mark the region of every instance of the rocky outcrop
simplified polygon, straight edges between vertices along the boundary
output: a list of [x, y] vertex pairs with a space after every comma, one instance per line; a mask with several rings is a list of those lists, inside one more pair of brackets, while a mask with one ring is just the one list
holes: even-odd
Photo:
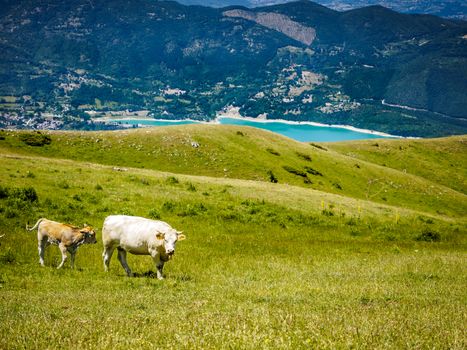
[[242, 18], [252, 21], [270, 29], [272, 29], [282, 33], [287, 36], [306, 45], [311, 45], [316, 36], [316, 32], [314, 28], [308, 27], [292, 20], [288, 17], [281, 14], [269, 12], [255, 12], [238, 9], [223, 11], [223, 15], [227, 17]]

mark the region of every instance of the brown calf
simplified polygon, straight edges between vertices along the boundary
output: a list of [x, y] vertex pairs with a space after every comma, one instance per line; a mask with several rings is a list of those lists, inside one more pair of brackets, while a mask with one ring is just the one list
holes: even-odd
[[44, 258], [45, 248], [51, 244], [58, 245], [62, 255], [62, 260], [58, 267], [58, 269], [62, 267], [67, 258], [67, 251], [70, 252], [71, 260], [71, 268], [74, 268], [74, 261], [77, 248], [82, 244], [97, 243], [95, 231], [89, 226], [81, 228], [66, 224], [60, 223], [43, 218], [38, 220], [36, 224], [30, 229], [26, 224], [26, 229], [31, 231], [38, 227], [38, 241], [39, 261], [42, 266], [44, 266]]

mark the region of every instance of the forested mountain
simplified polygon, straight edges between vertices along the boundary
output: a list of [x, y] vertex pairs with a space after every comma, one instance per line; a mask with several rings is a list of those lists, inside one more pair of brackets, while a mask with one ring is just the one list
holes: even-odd
[[427, 136], [466, 133], [467, 87], [467, 22], [447, 20], [432, 16], [400, 14], [380, 6], [375, 6], [341, 12], [307, 1], [250, 9], [244, 7], [214, 8], [182, 5], [173, 1], [125, 0], [15, 1], [3, 0], [0, 18], [0, 92], [1, 125], [25, 127], [88, 127], [89, 111], [102, 112], [110, 110], [148, 110], [154, 117], [212, 119], [221, 110], [234, 106], [245, 116], [302, 120], [353, 125], [402, 135]]

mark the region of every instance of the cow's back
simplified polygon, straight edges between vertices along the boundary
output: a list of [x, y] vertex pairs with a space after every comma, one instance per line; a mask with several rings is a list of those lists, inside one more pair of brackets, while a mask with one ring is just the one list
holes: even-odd
[[155, 241], [157, 232], [171, 227], [164, 222], [152, 220], [140, 217], [120, 215], [111, 215], [105, 219], [102, 231], [102, 237], [104, 246], [116, 245], [128, 247], [146, 245]]

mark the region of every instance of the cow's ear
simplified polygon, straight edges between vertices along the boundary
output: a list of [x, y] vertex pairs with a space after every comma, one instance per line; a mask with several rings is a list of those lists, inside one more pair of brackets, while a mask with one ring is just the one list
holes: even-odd
[[163, 240], [164, 238], [164, 234], [160, 232], [157, 232], [156, 234], [156, 238], [160, 240]]
[[186, 239], [186, 236], [184, 234], [180, 234], [176, 237], [178, 237], [178, 241], [181, 241]]

